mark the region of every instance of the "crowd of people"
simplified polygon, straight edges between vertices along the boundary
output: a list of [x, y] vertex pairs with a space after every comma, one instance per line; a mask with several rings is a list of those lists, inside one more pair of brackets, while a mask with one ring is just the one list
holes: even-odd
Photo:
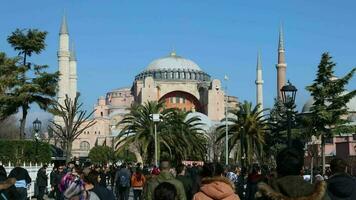
[[[269, 200], [356, 200], [356, 179], [347, 173], [347, 163], [343, 160], [338, 158], [331, 161], [330, 167], [331, 173], [327, 179], [321, 178], [316, 178], [313, 184], [303, 179], [302, 173], [304, 162], [304, 153], [294, 148], [286, 148], [279, 153], [276, 159], [277, 169], [270, 169], [264, 166], [253, 165], [248, 174], [246, 169], [235, 166], [226, 167], [218, 163], [205, 163], [202, 167], [196, 164], [188, 165], [179, 164], [173, 168], [168, 160], [162, 160], [159, 167], [142, 166], [141, 164], [123, 163], [119, 167], [94, 165], [86, 163], [80, 166], [72, 162], [54, 167], [50, 174], [46, 174], [46, 164], [38, 171], [36, 181], [36, 199], [42, 200], [46, 193], [49, 198], [60, 200], [128, 200], [131, 192], [134, 200], [236, 200], [252, 200], [256, 199]], [[7, 175], [4, 167], [0, 165], [0, 200], [27, 200], [27, 186], [32, 181], [26, 169], [17, 166]], [[47, 191], [49, 181], [51, 190]]]

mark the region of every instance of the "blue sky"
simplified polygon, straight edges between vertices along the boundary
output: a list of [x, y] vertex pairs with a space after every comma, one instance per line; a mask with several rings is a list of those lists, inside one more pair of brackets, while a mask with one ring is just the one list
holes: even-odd
[[[266, 107], [271, 107], [276, 93], [276, 71], [278, 32], [280, 23], [284, 25], [287, 71], [287, 78], [299, 89], [296, 102], [300, 109], [309, 96], [308, 92], [304, 89], [314, 78], [322, 52], [329, 51], [337, 63], [336, 74], [342, 75], [356, 66], [356, 2], [351, 0], [344, 1], [324, 0], [304, 0], [294, 1], [272, 0], [268, 1], [254, 0], [247, 1], [227, 0], [202, 0], [136, 1], [132, 0], [120, 1], [78, 1], [63, 0], [59, 1], [38, 0], [34, 1], [2, 0], [0, 11], [0, 50], [12, 56], [17, 55], [6, 42], [6, 37], [17, 28], [36, 28], [48, 31], [46, 51], [38, 56], [33, 56], [32, 61], [50, 66], [51, 71], [57, 70], [58, 31], [63, 13], [67, 15], [70, 37], [75, 44], [78, 62], [78, 86], [86, 109], [92, 109], [98, 97], [115, 88], [132, 85], [134, 76], [141, 71], [154, 59], [168, 55], [171, 50], [175, 49], [177, 54], [195, 61], [201, 68], [213, 77], [222, 80], [225, 73], [229, 76], [228, 93], [238, 97], [241, 101], [246, 100], [255, 102], [255, 75], [257, 51], [262, 51], [264, 90], [264, 102]], [[356, 78], [353, 78], [348, 87], [355, 90]], [[43, 115], [39, 113], [37, 108], [32, 108], [32, 116]]]

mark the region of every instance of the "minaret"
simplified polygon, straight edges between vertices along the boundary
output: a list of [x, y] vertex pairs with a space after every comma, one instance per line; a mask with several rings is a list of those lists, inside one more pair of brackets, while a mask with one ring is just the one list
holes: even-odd
[[70, 57], [69, 66], [70, 64], [69, 73], [69, 97], [73, 100], [75, 99], [77, 91], [77, 62], [75, 50], [73, 42], [72, 41], [72, 45], [70, 53]]
[[60, 73], [60, 75], [58, 85], [58, 93], [57, 97], [59, 102], [63, 104], [65, 97], [66, 94], [70, 95], [69, 92], [69, 70], [70, 66], [69, 61], [70, 56], [69, 45], [69, 36], [67, 24], [65, 15], [64, 17], [63, 15], [62, 23], [60, 28], [59, 37], [59, 49], [57, 53], [58, 61], [58, 69]]
[[255, 80], [256, 88], [256, 105], [260, 105], [258, 109], [258, 111], [264, 110], [263, 109], [263, 84], [264, 82], [262, 78], [262, 67], [261, 58], [261, 54], [262, 53], [258, 52], [257, 60], [256, 77], [256, 82]]
[[277, 71], [277, 93], [278, 99], [280, 99], [282, 98], [280, 90], [286, 83], [286, 69], [287, 65], [285, 62], [285, 52], [284, 43], [283, 30], [282, 26], [280, 27], [279, 36], [278, 55], [278, 64], [276, 65]]

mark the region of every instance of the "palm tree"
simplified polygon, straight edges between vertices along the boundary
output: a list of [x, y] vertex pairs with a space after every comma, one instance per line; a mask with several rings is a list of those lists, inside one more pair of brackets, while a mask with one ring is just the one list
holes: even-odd
[[167, 148], [169, 152], [174, 159], [180, 161], [188, 158], [191, 159], [196, 159], [203, 160], [205, 155], [207, 151], [206, 147], [207, 143], [206, 135], [204, 131], [200, 126], [204, 125], [199, 117], [195, 116], [190, 117], [188, 116], [190, 112], [186, 112], [181, 110], [176, 109], [169, 113], [167, 119], [167, 123], [166, 127], [167, 131], [162, 136], [167, 143]]
[[[117, 137], [118, 142], [116, 147], [120, 147], [124, 144], [137, 143], [138, 149], [141, 155], [146, 156], [145, 161], [152, 161], [154, 154], [154, 123], [151, 117], [152, 114], [160, 114], [163, 122], [165, 121], [165, 117], [169, 111], [169, 110], [164, 109], [164, 102], [149, 101], [142, 105], [138, 104], [134, 105], [130, 108], [130, 112], [117, 124], [119, 125], [124, 125], [124, 127], [121, 131]], [[160, 132], [159, 137], [161, 134], [161, 130], [164, 128], [163, 123], [157, 123], [157, 129]]]
[[177, 160], [185, 159], [190, 156], [198, 154], [199, 155], [205, 154], [203, 134], [198, 127], [201, 123], [199, 118], [195, 117], [187, 119], [187, 113], [176, 109], [164, 109], [164, 102], [149, 101], [142, 105], [135, 105], [130, 108], [130, 111], [118, 125], [124, 125], [124, 126], [117, 138], [119, 141], [116, 147], [124, 147], [124, 144], [134, 143], [141, 155], [146, 156], [145, 161], [150, 163], [153, 159], [154, 151], [154, 123], [151, 118], [151, 114], [160, 114], [162, 121], [157, 123], [158, 139], [158, 152], [166, 152], [173, 158]]
[[[239, 146], [240, 155], [238, 156], [243, 166], [244, 164], [244, 159], [246, 156], [247, 165], [251, 165], [255, 156], [260, 160], [262, 156], [263, 150], [264, 139], [266, 128], [266, 117], [262, 113], [268, 109], [266, 109], [259, 111], [258, 108], [259, 104], [253, 108], [251, 102], [244, 101], [244, 103], [239, 105], [238, 109], [229, 111], [231, 117], [227, 117], [228, 124], [229, 122], [228, 131], [229, 140], [228, 138], [229, 153], [235, 146]], [[218, 131], [220, 134], [216, 141], [219, 141], [225, 138], [225, 125], [218, 126]], [[225, 119], [222, 120], [225, 121]]]

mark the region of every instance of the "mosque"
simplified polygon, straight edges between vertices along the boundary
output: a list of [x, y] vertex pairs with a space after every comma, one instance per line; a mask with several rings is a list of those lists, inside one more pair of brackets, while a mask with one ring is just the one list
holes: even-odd
[[[221, 80], [212, 77], [206, 72], [195, 62], [179, 55], [174, 50], [166, 56], [151, 61], [144, 70], [138, 73], [133, 79], [132, 85], [128, 87], [121, 87], [108, 92], [105, 96], [101, 96], [94, 107], [95, 111], [93, 118], [97, 123], [88, 129], [77, 138], [73, 144], [73, 156], [80, 157], [87, 157], [90, 149], [96, 145], [111, 145], [113, 140], [123, 127], [116, 126], [129, 111], [128, 110], [134, 103], [138, 103], [142, 104], [148, 101], [164, 101], [166, 108], [178, 108], [183, 110], [192, 112], [189, 116], [197, 116], [207, 125], [203, 127], [206, 130], [219, 124], [221, 119], [225, 117], [225, 109], [237, 108], [239, 102], [237, 97], [226, 95]], [[58, 65], [61, 76], [59, 82], [58, 100], [63, 103], [66, 93], [69, 97], [74, 98], [77, 91], [77, 72], [76, 74], [77, 63], [74, 48], [69, 48], [69, 34], [66, 19], [64, 16], [60, 29], [59, 38]], [[276, 97], [281, 98], [280, 90], [286, 83], [286, 70], [287, 66], [285, 58], [284, 38], [282, 28], [279, 33], [277, 68], [277, 88]], [[261, 105], [259, 109], [263, 110], [263, 83], [261, 57], [259, 53], [257, 57], [256, 78], [256, 103]], [[347, 141], [349, 146], [348, 151], [350, 155], [356, 155], [356, 139], [355, 134], [348, 137]], [[356, 124], [356, 108], [356, 97], [347, 105], [350, 109], [350, 119]], [[304, 113], [309, 112], [312, 102], [308, 101], [303, 109]], [[329, 153], [335, 150], [338, 142], [337, 138], [332, 144]]]

